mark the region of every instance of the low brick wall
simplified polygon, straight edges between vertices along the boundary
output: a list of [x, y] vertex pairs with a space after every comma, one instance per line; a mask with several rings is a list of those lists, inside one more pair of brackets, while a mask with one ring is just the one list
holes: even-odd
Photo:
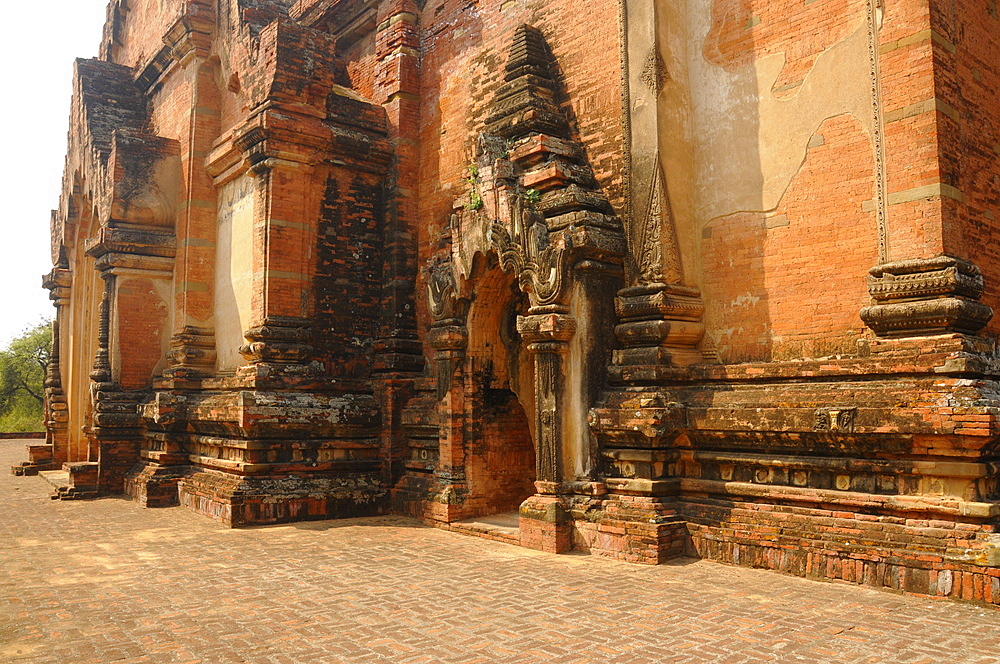
[[13, 433], [0, 433], [0, 440], [15, 440], [30, 439], [32, 440], [45, 438], [45, 432], [15, 432]]

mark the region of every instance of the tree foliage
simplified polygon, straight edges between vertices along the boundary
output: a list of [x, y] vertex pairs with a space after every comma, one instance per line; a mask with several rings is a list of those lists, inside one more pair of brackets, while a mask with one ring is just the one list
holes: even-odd
[[45, 321], [25, 331], [11, 342], [5, 350], [0, 351], [0, 431], [32, 431], [42, 429], [44, 406], [44, 379], [49, 356], [52, 336], [50, 323]]

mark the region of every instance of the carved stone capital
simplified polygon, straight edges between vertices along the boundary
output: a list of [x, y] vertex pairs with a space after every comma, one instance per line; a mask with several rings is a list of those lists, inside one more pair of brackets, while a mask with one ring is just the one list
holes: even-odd
[[248, 342], [240, 348], [240, 354], [251, 364], [265, 363], [284, 364], [307, 364], [312, 357], [313, 347], [307, 343], [310, 336], [310, 320], [301, 318], [269, 316], [263, 324], [250, 329], [244, 334]]
[[432, 327], [428, 333], [428, 343], [436, 350], [440, 352], [448, 351], [453, 352], [464, 351], [468, 344], [468, 331], [463, 327], [452, 325]]
[[538, 495], [557, 495], [561, 493], [562, 486], [560, 482], [544, 481], [536, 481], [534, 484]]
[[652, 283], [621, 289], [615, 301], [616, 313], [623, 322], [660, 318], [675, 320], [700, 321], [704, 312], [704, 306], [698, 289], [675, 284]]
[[576, 330], [576, 320], [570, 315], [559, 313], [544, 313], [517, 317], [517, 331], [525, 342], [529, 344], [529, 349], [539, 351], [554, 350], [543, 345], [557, 343], [564, 346], [571, 339]]
[[167, 353], [168, 362], [170, 366], [164, 371], [164, 376], [170, 378], [177, 378], [203, 376], [209, 374], [215, 369], [216, 353], [214, 332], [209, 328], [203, 328], [192, 326], [186, 326], [172, 337], [170, 341], [170, 349]]
[[60, 307], [68, 304], [69, 300], [72, 281], [72, 277], [71, 272], [67, 269], [56, 267], [42, 278], [42, 287], [50, 291], [50, 298], [56, 307]]
[[163, 39], [165, 45], [171, 57], [182, 63], [186, 62], [192, 57], [206, 57], [210, 54], [211, 42], [211, 36], [214, 25], [212, 19], [196, 14], [186, 14], [172, 25]]
[[875, 266], [870, 270], [869, 291], [872, 297], [877, 301], [925, 299], [940, 296], [958, 296], [976, 300], [982, 295], [984, 286], [982, 274], [978, 267], [967, 261], [943, 255], [934, 258], [901, 261]]
[[170, 233], [123, 227], [102, 226], [94, 237], [87, 240], [85, 246], [87, 254], [97, 259], [111, 253], [172, 258], [176, 255], [176, 245], [174, 235]]
[[918, 336], [954, 332], [976, 335], [994, 316], [991, 308], [977, 301], [983, 291], [983, 279], [980, 270], [970, 262], [949, 256], [943, 255], [928, 259], [916, 259], [883, 264], [870, 269], [869, 292], [875, 303], [862, 309], [860, 315], [865, 324], [879, 336], [890, 337]]

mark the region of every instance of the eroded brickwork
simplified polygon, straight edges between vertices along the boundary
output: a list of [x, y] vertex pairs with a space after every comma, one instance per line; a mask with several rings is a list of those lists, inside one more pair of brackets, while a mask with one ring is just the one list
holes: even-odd
[[147, 507], [179, 504], [234, 526], [398, 512], [435, 525], [557, 553], [575, 549], [647, 565], [686, 555], [932, 595], [1000, 603], [999, 364], [992, 320], [1000, 274], [994, 236], [997, 202], [997, 10], [993, 2], [677, 0], [574, 2], [567, 0], [113, 0], [98, 59], [78, 61], [63, 197], [52, 219], [54, 270], [44, 279], [57, 308], [55, 344], [46, 381], [48, 433], [16, 473], [48, 472], [65, 499], [124, 492]]

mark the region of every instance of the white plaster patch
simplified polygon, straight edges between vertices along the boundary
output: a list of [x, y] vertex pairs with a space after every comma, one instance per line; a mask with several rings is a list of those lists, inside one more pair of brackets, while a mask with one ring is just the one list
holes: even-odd
[[695, 0], [687, 14], [689, 22], [688, 65], [691, 84], [692, 128], [696, 190], [695, 213], [699, 227], [713, 219], [739, 212], [774, 210], [804, 161], [810, 140], [826, 119], [847, 113], [857, 118], [870, 133], [872, 120], [870, 94], [867, 26], [864, 14], [858, 14], [859, 27], [855, 32], [819, 55], [813, 68], [791, 98], [779, 100], [770, 92], [785, 63], [784, 53], [771, 55], [731, 72], [710, 62], [703, 57], [703, 46], [711, 25], [711, 0]]
[[220, 370], [233, 370], [243, 362], [238, 349], [244, 342], [244, 333], [250, 324], [253, 271], [253, 219], [254, 215], [253, 182], [249, 177], [244, 176], [222, 186], [219, 197], [218, 228], [215, 280], [215, 324], [218, 364]]

